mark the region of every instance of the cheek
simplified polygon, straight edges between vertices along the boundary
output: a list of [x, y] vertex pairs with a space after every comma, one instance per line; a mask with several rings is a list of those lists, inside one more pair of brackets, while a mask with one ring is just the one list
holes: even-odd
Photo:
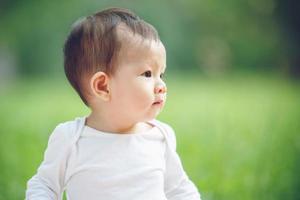
[[152, 93], [153, 88], [151, 84], [151, 83], [144, 81], [146, 82], [140, 82], [139, 84], [135, 84], [135, 87], [132, 87], [131, 94], [136, 100], [140, 101], [141, 105], [142, 103], [146, 104], [150, 102], [149, 101], [153, 102], [153, 91]]
[[143, 107], [147, 106], [153, 102], [154, 98], [154, 93], [153, 91], [154, 89], [151, 83], [146, 81], [137, 80], [135, 81], [122, 83], [122, 85], [116, 88], [112, 94], [113, 99], [115, 106], [134, 107]]
[[138, 84], [134, 84], [136, 85], [135, 91], [136, 91], [134, 96], [135, 96], [138, 101], [140, 101], [139, 104], [140, 105], [145, 107], [145, 106], [147, 107], [153, 103], [154, 99], [154, 84], [149, 80], [147, 80], [143, 79], [139, 81]]

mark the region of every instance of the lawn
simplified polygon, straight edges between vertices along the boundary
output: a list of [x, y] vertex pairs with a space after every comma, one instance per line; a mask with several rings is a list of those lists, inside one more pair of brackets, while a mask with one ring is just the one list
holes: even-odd
[[[232, 78], [214, 79], [192, 76], [177, 76], [167, 79], [168, 87], [168, 99], [167, 104], [159, 119], [172, 125], [177, 135], [177, 149], [182, 159], [183, 164], [188, 174], [198, 187], [204, 200], [258, 200], [300, 199], [300, 182], [299, 178], [300, 156], [300, 84], [280, 77], [268, 77], [249, 75], [237, 76]], [[16, 81], [1, 87], [0, 114], [0, 200], [12, 200], [23, 199], [27, 181], [34, 173], [42, 159], [49, 135], [53, 129], [58, 123], [88, 114], [88, 110], [64, 80], [48, 80], [31, 79]]]

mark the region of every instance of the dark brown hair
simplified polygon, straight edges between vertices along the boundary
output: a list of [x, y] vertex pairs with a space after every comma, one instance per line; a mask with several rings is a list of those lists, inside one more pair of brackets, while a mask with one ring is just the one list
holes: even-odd
[[141, 19], [135, 14], [127, 9], [119, 8], [109, 8], [82, 19], [75, 22], [70, 33], [67, 38], [64, 45], [64, 68], [66, 76], [71, 84], [85, 104], [88, 105], [87, 101], [83, 94], [81, 83], [84, 76], [88, 74], [92, 74], [98, 71], [102, 71], [108, 74], [112, 74], [115, 67], [113, 64], [114, 59], [116, 58], [117, 54], [121, 47], [122, 41], [119, 41], [117, 37], [116, 31], [117, 25], [124, 24], [126, 28], [134, 34], [137, 34], [143, 38], [153, 40], [159, 40], [159, 37], [155, 28], [151, 25]]

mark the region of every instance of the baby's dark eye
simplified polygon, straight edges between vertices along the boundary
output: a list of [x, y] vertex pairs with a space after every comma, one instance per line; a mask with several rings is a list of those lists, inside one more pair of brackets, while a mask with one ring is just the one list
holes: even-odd
[[149, 78], [150, 77], [152, 76], [152, 72], [151, 71], [147, 71], [142, 74], [142, 75]]
[[162, 74], [161, 72], [160, 77], [162, 80], [165, 76], [165, 74], [163, 73]]

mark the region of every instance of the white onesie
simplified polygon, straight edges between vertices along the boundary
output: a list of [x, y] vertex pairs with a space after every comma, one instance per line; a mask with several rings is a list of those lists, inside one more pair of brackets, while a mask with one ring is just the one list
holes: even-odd
[[153, 126], [150, 130], [142, 133], [128, 134], [118, 134], [102, 132], [85, 125], [85, 116], [68, 122], [63, 123], [57, 126], [50, 137], [47, 149], [42, 163], [38, 169], [37, 173], [28, 181], [26, 195], [26, 200], [44, 200], [52, 199], [58, 200], [62, 199], [63, 191], [66, 191], [68, 200], [169, 200], [200, 200], [200, 196], [198, 191], [194, 184], [190, 181], [182, 167], [180, 160], [176, 151], [176, 140], [173, 130], [167, 125], [156, 120], [150, 121]]

